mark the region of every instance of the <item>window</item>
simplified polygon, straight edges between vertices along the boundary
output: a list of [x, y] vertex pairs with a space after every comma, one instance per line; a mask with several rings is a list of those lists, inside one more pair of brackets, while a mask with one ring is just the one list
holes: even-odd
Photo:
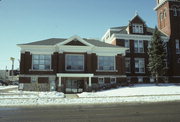
[[145, 65], [144, 58], [135, 58], [135, 72], [138, 73], [144, 73], [145, 71]]
[[163, 13], [160, 13], [160, 19], [162, 22], [163, 18], [164, 18]]
[[134, 49], [135, 53], [143, 53], [144, 52], [144, 48], [143, 41], [141, 40], [135, 40], [134, 43]]
[[102, 70], [106, 71], [115, 70], [115, 57], [113, 56], [98, 56], [98, 70]]
[[180, 58], [178, 58], [177, 63], [180, 63]]
[[150, 77], [150, 81], [152, 84], [155, 80], [153, 77]]
[[33, 83], [37, 82], [37, 77], [31, 77], [31, 82]]
[[104, 85], [104, 78], [98, 78], [98, 84], [102, 85], [103, 83]]
[[51, 55], [45, 55], [33, 54], [32, 57], [32, 69], [35, 70], [50, 70], [51, 68]]
[[129, 48], [126, 52], [130, 52], [130, 46], [129, 40], [125, 40], [124, 45], [126, 48]]
[[116, 78], [110, 78], [110, 83], [112, 84], [116, 84]]
[[180, 54], [180, 46], [178, 38], [176, 41], [176, 54]]
[[164, 59], [166, 69], [167, 67], [168, 69], [168, 63], [167, 59]]
[[138, 77], [138, 82], [141, 83], [143, 82], [143, 77]]
[[65, 65], [66, 63], [65, 67], [66, 71], [84, 71], [84, 55], [78, 54], [66, 54]]
[[133, 33], [143, 33], [143, 25], [141, 24], [133, 24], [133, 28], [131, 29], [133, 29]]
[[165, 19], [167, 16], [166, 9], [165, 9], [163, 14]]
[[174, 16], [177, 16], [177, 8], [173, 8], [174, 14]]
[[131, 67], [130, 58], [125, 58], [125, 68], [127, 73], [130, 73], [131, 71]]

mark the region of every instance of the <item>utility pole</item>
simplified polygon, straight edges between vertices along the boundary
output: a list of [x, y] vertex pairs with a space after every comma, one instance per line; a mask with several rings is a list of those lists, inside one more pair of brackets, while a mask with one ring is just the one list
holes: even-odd
[[11, 57], [10, 56], [10, 60], [12, 61], [12, 69], [11, 70], [12, 80], [13, 82], [13, 76], [14, 72], [13, 74], [14, 66], [14, 62], [15, 58]]

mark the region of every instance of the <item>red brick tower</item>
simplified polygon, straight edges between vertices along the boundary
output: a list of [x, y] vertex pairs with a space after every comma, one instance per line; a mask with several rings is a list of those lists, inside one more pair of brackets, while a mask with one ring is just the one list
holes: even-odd
[[158, 26], [159, 30], [165, 34], [169, 37], [168, 48], [168, 52], [169, 70], [169, 74], [171, 81], [176, 82], [180, 82], [180, 0], [157, 0], [157, 5], [155, 8], [156, 12], [157, 10]]

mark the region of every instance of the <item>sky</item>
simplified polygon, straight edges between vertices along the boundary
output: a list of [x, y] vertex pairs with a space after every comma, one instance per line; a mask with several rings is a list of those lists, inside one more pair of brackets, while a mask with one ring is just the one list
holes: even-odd
[[11, 69], [12, 64], [9, 57], [15, 57], [15, 69], [19, 68], [20, 48], [16, 45], [19, 44], [26, 43], [45, 39], [54, 38], [68, 38], [74, 35], [77, 35], [83, 38], [93, 38], [100, 39], [110, 27], [115, 27], [127, 25], [129, 21], [134, 17], [137, 11], [140, 17], [146, 22], [147, 26], [151, 27], [155, 27], [157, 24], [156, 12], [152, 9], [156, 6], [156, 0], [0, 0], [0, 70]]

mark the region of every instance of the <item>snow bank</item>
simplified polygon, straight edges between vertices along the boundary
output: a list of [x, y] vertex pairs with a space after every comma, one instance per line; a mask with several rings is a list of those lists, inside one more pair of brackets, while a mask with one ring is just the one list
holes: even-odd
[[153, 84], [138, 84], [140, 85], [136, 85], [131, 87], [121, 87], [117, 89], [108, 90], [104, 91], [88, 93], [86, 92], [79, 94], [77, 95], [80, 97], [86, 97], [84, 98], [91, 97], [115, 97], [132, 96], [145, 96], [149, 95], [147, 96], [162, 95], [174, 95], [179, 94], [180, 96], [180, 86], [179, 86], [172, 84], [161, 84], [157, 86]]

